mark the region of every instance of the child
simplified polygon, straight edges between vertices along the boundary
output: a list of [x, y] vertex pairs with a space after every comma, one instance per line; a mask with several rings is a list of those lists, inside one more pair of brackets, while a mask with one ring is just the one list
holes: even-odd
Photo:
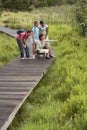
[[38, 25], [39, 27], [39, 21], [37, 20], [34, 21], [34, 27], [33, 25], [32, 30], [34, 34], [34, 40], [39, 40], [39, 30]]
[[[39, 40], [39, 30], [38, 25], [39, 27], [39, 21], [37, 20], [34, 21], [34, 27], [33, 25], [32, 30], [34, 34], [34, 41], [37, 40]], [[36, 46], [35, 42], [33, 42], [33, 47], [32, 49], [33, 57], [31, 58], [35, 59], [35, 50]]]
[[45, 35], [45, 39], [48, 40], [48, 26], [49, 25], [45, 24], [46, 23], [42, 20], [41, 19], [39, 28], [40, 34], [44, 34]]

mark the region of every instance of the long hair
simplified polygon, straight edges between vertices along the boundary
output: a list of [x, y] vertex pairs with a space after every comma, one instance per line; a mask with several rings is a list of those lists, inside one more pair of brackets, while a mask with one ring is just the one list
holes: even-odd
[[39, 36], [39, 40], [41, 40], [41, 39], [44, 35], [45, 34], [40, 34]]

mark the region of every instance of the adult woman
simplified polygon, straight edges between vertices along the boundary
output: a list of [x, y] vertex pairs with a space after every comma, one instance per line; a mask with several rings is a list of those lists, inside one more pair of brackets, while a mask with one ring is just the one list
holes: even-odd
[[29, 50], [28, 46], [26, 45], [26, 41], [28, 38], [28, 37], [32, 36], [32, 31], [30, 30], [26, 31], [28, 32], [24, 32], [17, 34], [16, 38], [17, 40], [18, 45], [20, 52], [20, 58], [23, 59], [24, 59], [24, 51], [25, 49], [26, 57], [27, 58], [29, 58], [30, 57]]
[[36, 45], [36, 50], [38, 54], [43, 53], [45, 54], [46, 58], [48, 58], [49, 60], [50, 56], [51, 48], [48, 42], [51, 40], [46, 41], [48, 40], [45, 39], [45, 35], [43, 34], [42, 33], [39, 37], [39, 38], [40, 39], [35, 41]]

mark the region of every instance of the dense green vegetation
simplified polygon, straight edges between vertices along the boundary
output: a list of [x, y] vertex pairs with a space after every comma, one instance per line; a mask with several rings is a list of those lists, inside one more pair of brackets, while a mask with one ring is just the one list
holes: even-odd
[[76, 14], [77, 12], [77, 17], [78, 21], [87, 23], [87, 0], [83, 0], [83, 1], [80, 0], [77, 4], [77, 8], [76, 12], [77, 10]]
[[53, 24], [50, 28], [50, 33], [52, 33], [52, 36], [55, 37], [55, 35], [59, 35], [61, 40], [61, 41], [58, 45], [54, 46], [54, 47], [56, 54], [56, 58], [53, 64], [49, 70], [47, 74], [41, 81], [36, 88], [29, 97], [20, 111], [17, 115], [13, 123], [10, 127], [10, 130], [39, 130], [86, 130], [87, 128], [87, 83], [87, 60], [86, 56], [87, 52], [87, 39], [85, 38], [79, 37], [77, 33], [73, 28], [72, 26], [65, 24], [61, 24], [56, 26], [54, 25]]
[[[80, 24], [83, 23], [87, 24], [87, 0], [78, 0], [76, 5], [69, 6], [71, 5], [66, 5], [51, 7], [50, 8], [46, 7], [38, 9], [36, 9], [31, 12], [19, 12], [21, 11], [10, 12], [9, 10], [5, 11], [2, 10], [0, 20], [0, 24], [8, 27], [17, 28], [23, 28], [27, 29], [31, 27], [35, 19], [44, 19], [49, 25], [49, 35], [50, 39], [58, 39], [59, 43], [57, 44], [53, 43], [52, 45], [54, 48], [56, 55], [55, 60], [50, 68], [47, 73], [31, 94], [18, 113], [16, 117], [13, 122], [9, 128], [11, 130], [87, 130], [87, 73], [87, 37], [82, 37], [79, 32], [85, 31], [86, 35], [86, 28], [81, 28]], [[14, 0], [16, 1], [10, 0], [2, 0], [1, 7], [23, 10], [21, 9], [31, 10], [35, 7], [48, 6], [53, 5], [60, 5], [65, 3], [69, 3], [71, 4], [76, 2], [75, 0], [32, 0], [34, 1], [28, 0]], [[3, 34], [0, 34], [0, 67], [19, 54], [17, 47], [16, 41], [12, 38]]]
[[[49, 33], [50, 39], [59, 39], [59, 43], [57, 44], [54, 43], [52, 44], [54, 48], [56, 55], [56, 57], [53, 63], [53, 64], [48, 71], [48, 72], [37, 86], [33, 92], [31, 94], [18, 113], [16, 117], [11, 125], [9, 129], [12, 130], [87, 130], [87, 76], [87, 56], [86, 58], [87, 52], [87, 38], [80, 35], [79, 34], [79, 29], [80, 29], [77, 22], [76, 22], [74, 9], [75, 10], [74, 6], [60, 6], [62, 7], [41, 8], [43, 9], [33, 11], [32, 13], [25, 12], [12, 13], [8, 12], [3, 12], [1, 20], [6, 20], [9, 13], [11, 20], [14, 16], [18, 22], [19, 21], [18, 16], [20, 16], [19, 18], [21, 19], [19, 23], [20, 28], [21, 27], [28, 28], [32, 25], [33, 20], [37, 18], [39, 19], [44, 18], [49, 25]], [[29, 16], [31, 16], [31, 20], [25, 23], [25, 19], [27, 21]], [[19, 27], [14, 22], [14, 28]], [[12, 26], [12, 20], [8, 25], [8, 26]], [[26, 14], [26, 18], [23, 17], [24, 13]], [[4, 23], [5, 26], [8, 23]], [[53, 17], [55, 18], [53, 21]], [[14, 41], [11, 42], [14, 43]], [[3, 17], [6, 16], [5, 18]]]
[[9, 37], [9, 36], [4, 35], [6, 34], [1, 34], [0, 32], [0, 66], [4, 65], [5, 64], [14, 58], [18, 56], [19, 52], [18, 53], [17, 45], [14, 39]]
[[80, 23], [80, 24], [82, 27], [81, 31], [83, 35], [86, 35], [87, 37], [87, 0], [79, 0], [78, 4], [77, 2], [76, 11], [76, 15], [78, 23]]
[[[75, 20], [72, 16], [71, 18], [71, 14], [67, 12], [71, 11], [69, 10], [73, 11], [75, 10], [74, 6], [64, 5], [63, 5], [59, 7], [58, 6], [47, 8], [49, 7], [45, 7], [41, 9], [41, 7], [39, 10], [37, 9], [31, 12], [23, 12], [17, 11], [19, 12], [2, 11], [0, 22], [0, 25], [13, 28], [22, 28], [27, 29], [32, 27], [33, 25], [33, 21], [36, 19], [40, 20], [43, 19], [47, 22], [46, 23], [52, 24], [56, 24], [65, 23], [70, 24], [72, 20], [72, 23], [75, 27], [76, 22], [75, 24]], [[56, 13], [57, 12], [59, 13]]]
[[1, 7], [13, 9], [26, 10], [31, 10], [35, 8], [33, 7], [43, 7], [48, 6], [61, 5], [66, 3], [73, 4], [78, 0], [20, 0], [22, 1], [18, 0], [0, 0], [1, 6]]

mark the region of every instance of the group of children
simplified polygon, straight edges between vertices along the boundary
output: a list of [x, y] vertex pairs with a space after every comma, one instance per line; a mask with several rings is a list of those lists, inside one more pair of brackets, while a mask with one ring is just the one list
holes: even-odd
[[20, 51], [20, 55], [21, 59], [25, 59], [24, 56], [24, 51], [25, 49], [26, 58], [29, 59], [30, 57], [30, 53], [28, 44], [26, 44], [26, 43], [28, 39], [33, 39], [31, 40], [32, 44], [32, 52], [33, 56], [32, 54], [32, 59], [35, 59], [35, 56], [36, 52], [39, 57], [39, 54], [44, 54], [47, 59], [51, 58], [52, 57], [54, 56], [52, 55], [51, 54], [51, 45], [50, 47], [49, 42], [52, 40], [48, 40], [48, 26], [42, 19], [40, 22], [37, 20], [34, 21], [34, 26], [29, 30], [26, 32], [24, 32], [24, 31], [18, 34], [17, 35], [16, 37], [18, 45]]

